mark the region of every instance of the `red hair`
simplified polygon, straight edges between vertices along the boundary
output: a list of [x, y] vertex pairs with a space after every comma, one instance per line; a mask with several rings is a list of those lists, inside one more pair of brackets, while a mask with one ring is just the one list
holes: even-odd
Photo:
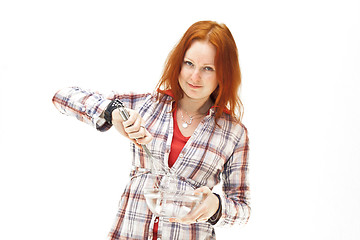
[[216, 47], [215, 63], [216, 75], [218, 83], [218, 88], [210, 95], [215, 104], [216, 108], [215, 120], [218, 120], [224, 111], [224, 110], [228, 110], [231, 116], [240, 121], [243, 114], [243, 105], [238, 95], [238, 91], [241, 84], [241, 75], [236, 44], [230, 31], [225, 24], [219, 24], [213, 21], [200, 21], [193, 24], [185, 33], [178, 43], [170, 53], [167, 59], [162, 76], [157, 86], [159, 88], [163, 90], [171, 90], [177, 103], [182, 98], [184, 94], [179, 84], [178, 80], [186, 51], [191, 45], [194, 40], [204, 40], [209, 42]]

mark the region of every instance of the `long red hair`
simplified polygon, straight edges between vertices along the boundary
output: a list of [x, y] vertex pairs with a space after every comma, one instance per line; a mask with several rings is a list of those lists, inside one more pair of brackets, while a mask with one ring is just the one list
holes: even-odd
[[167, 90], [171, 89], [176, 102], [182, 98], [184, 94], [179, 84], [178, 80], [186, 51], [191, 45], [194, 40], [204, 40], [208, 41], [216, 47], [215, 66], [218, 85], [217, 89], [210, 95], [215, 104], [216, 108], [215, 118], [217, 121], [224, 111], [224, 110], [228, 110], [233, 117], [239, 121], [241, 120], [243, 113], [243, 106], [239, 96], [238, 95], [238, 91], [241, 84], [241, 75], [236, 44], [230, 31], [225, 24], [219, 24], [213, 21], [200, 21], [193, 24], [185, 33], [178, 43], [170, 53], [165, 64], [162, 76], [157, 86], [160, 90]]

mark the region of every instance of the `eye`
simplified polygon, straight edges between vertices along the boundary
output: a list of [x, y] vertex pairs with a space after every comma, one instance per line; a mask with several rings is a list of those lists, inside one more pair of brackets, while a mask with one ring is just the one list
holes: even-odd
[[213, 71], [215, 70], [211, 67], [208, 66], [203, 68], [205, 69], [203, 70], [208, 71]]
[[193, 66], [195, 65], [191, 62], [186, 60], [185, 62], [184, 60], [184, 64], [188, 66]]

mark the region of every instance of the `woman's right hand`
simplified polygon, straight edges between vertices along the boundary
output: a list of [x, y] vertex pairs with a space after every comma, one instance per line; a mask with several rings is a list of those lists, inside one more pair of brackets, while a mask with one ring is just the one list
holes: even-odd
[[119, 111], [120, 110], [116, 109], [112, 112], [112, 123], [115, 128], [123, 135], [128, 138], [138, 146], [141, 147], [141, 145], [145, 145], [149, 143], [153, 138], [152, 136], [147, 130], [144, 126], [145, 122], [142, 118], [139, 113], [134, 110], [126, 108], [126, 109], [129, 113], [130, 117], [127, 121], [124, 121], [120, 115]]

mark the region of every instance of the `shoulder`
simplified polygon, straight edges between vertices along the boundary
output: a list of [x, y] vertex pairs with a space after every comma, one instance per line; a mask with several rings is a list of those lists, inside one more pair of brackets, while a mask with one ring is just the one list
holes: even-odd
[[227, 113], [225, 113], [219, 118], [218, 123], [218, 127], [216, 127], [221, 129], [220, 131], [222, 132], [237, 142], [238, 141], [242, 138], [247, 138], [248, 134], [248, 131], [245, 125], [240, 121], [234, 117]]

